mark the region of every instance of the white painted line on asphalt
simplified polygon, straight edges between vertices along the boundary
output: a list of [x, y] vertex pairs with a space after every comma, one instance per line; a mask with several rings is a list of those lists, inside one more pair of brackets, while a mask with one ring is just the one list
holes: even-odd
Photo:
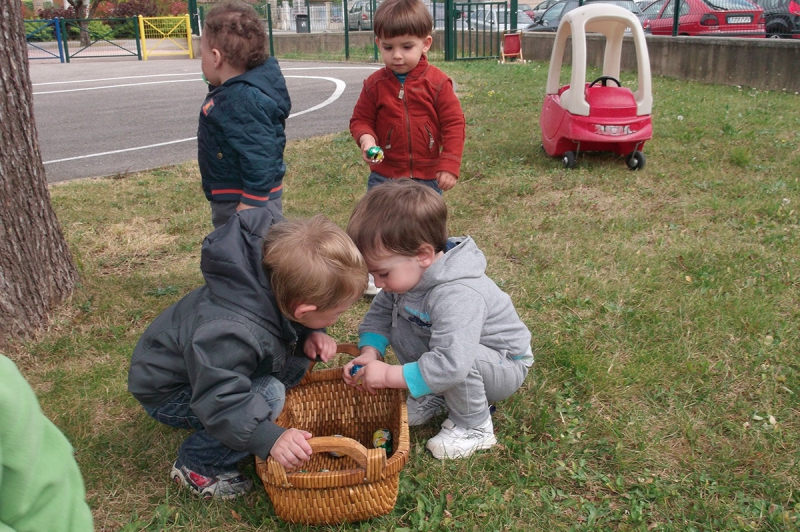
[[117, 150], [93, 154], [72, 157], [43, 162], [43, 164], [50, 164], [63, 162], [83, 159], [117, 154], [127, 152], [151, 148], [163, 146], [196, 140], [196, 137], [189, 138], [143, 146]]
[[317, 105], [305, 110], [296, 113], [292, 113], [288, 118], [292, 118], [320, 109], [329, 105], [338, 99], [344, 92], [346, 88], [346, 83], [338, 78], [310, 76], [284, 76], [288, 78], [307, 79], [319, 79], [333, 82], [337, 86], [333, 93], [329, 98]]
[[[319, 79], [333, 82], [336, 86], [335, 90], [329, 98], [317, 105], [305, 110], [296, 113], [292, 113], [287, 119], [293, 118], [325, 107], [331, 104], [339, 98], [344, 92], [346, 88], [346, 83], [340, 79], [327, 77], [309, 76], [284, 76], [288, 78], [311, 79]], [[44, 161], [43, 164], [51, 164], [77, 160], [117, 154], [127, 152], [165, 146], [185, 142], [194, 141], [198, 137], [189, 138], [130, 148], [99, 153], [72, 157], [48, 161]], [[68, 91], [59, 91], [62, 92], [70, 92]]]
[[[158, 77], [195, 76], [191, 79], [154, 82], [119, 85], [106, 86], [84, 89], [72, 89], [75, 90], [89, 90], [120, 87], [125, 87], [148, 84], [189, 81], [197, 81], [202, 79], [202, 72], [192, 73], [154, 74], [150, 75], [132, 76], [78, 80], [58, 81], [51, 82], [33, 83], [32, 86], [36, 87], [50, 85], [60, 85], [80, 83], [88, 83], [125, 80], [154, 78]], [[287, 71], [330, 70], [376, 70], [383, 67], [362, 66], [346, 67], [333, 66], [331, 67], [326, 66], [324, 67], [292, 67], [282, 68], [282, 71]], [[33, 94], [49, 94], [61, 92], [68, 92], [71, 90], [66, 89], [61, 91], [34, 92]]]
[[111, 89], [137, 86], [170, 83], [193, 82], [197, 83], [198, 82], [203, 83], [202, 78], [197, 78], [195, 79], [173, 80], [158, 81], [124, 84], [105, 86], [57, 90], [51, 91], [33, 92], [33, 95], [37, 95], [54, 94], [85, 91], [105, 89]]
[[33, 87], [45, 85], [54, 85], [78, 83], [87, 83], [105, 81], [113, 81], [131, 79], [141, 79], [157, 77], [193, 76], [195, 76], [195, 79], [200, 79], [201, 73], [176, 73], [174, 74], [157, 74], [137, 76], [131, 76], [106, 78], [60, 81], [49, 82], [33, 83]]

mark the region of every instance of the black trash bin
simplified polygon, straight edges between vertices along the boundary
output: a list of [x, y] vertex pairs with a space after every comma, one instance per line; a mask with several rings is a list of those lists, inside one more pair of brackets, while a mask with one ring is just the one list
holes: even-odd
[[296, 33], [311, 33], [309, 19], [309, 15], [305, 14], [296, 14]]

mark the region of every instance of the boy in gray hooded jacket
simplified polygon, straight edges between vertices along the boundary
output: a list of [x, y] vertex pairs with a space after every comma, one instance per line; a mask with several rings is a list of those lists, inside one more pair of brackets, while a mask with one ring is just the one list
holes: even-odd
[[[470, 237], [447, 238], [447, 209], [441, 196], [431, 189], [407, 179], [380, 184], [370, 190], [354, 209], [346, 231], [361, 252], [381, 292], [376, 296], [359, 329], [361, 355], [344, 366], [343, 377], [347, 383], [372, 393], [379, 388], [407, 388], [411, 394], [407, 402], [410, 425], [420, 425], [431, 419], [444, 407], [450, 412], [440, 432], [425, 445], [437, 459], [466, 457], [478, 450], [491, 448], [496, 442], [488, 403], [506, 399], [521, 386], [533, 362], [530, 333], [519, 317], [510, 298], [485, 273], [486, 259]], [[401, 365], [388, 365], [381, 360], [390, 344]], [[353, 365], [363, 366], [350, 376]]]

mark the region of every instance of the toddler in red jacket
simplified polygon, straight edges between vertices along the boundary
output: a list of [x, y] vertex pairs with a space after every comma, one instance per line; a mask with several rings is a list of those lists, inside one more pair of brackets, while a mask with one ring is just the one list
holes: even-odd
[[[350, 132], [362, 150], [362, 157], [370, 166], [371, 172], [368, 181], [368, 189], [389, 179], [410, 178], [429, 186], [440, 193], [453, 188], [458, 178], [465, 138], [465, 119], [451, 79], [439, 69], [429, 64], [425, 55], [432, 45], [433, 19], [427, 7], [419, 0], [384, 0], [375, 12], [373, 24], [376, 39], [385, 67], [367, 78], [350, 120]], [[383, 151], [376, 155], [376, 151], [373, 147], [379, 147]]]

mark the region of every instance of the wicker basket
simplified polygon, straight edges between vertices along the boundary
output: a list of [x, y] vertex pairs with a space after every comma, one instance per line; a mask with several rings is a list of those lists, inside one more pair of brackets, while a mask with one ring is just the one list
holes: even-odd
[[[332, 524], [365, 520], [391, 512], [396, 502], [400, 471], [408, 460], [410, 443], [407, 416], [405, 390], [385, 389], [374, 395], [362, 392], [345, 384], [342, 378], [342, 367], [308, 372], [299, 385], [287, 391], [285, 407], [276, 420], [277, 425], [307, 430], [316, 436], [308, 440], [314, 452], [302, 470], [289, 473], [270, 456], [265, 462], [256, 456], [256, 468], [279, 518], [293, 523], [316, 524]], [[373, 432], [380, 428], [390, 429], [392, 437], [392, 450], [388, 458], [385, 449], [372, 447]], [[356, 356], [360, 353], [354, 344], [340, 344], [337, 351]], [[330, 451], [343, 455], [336, 458]]]

